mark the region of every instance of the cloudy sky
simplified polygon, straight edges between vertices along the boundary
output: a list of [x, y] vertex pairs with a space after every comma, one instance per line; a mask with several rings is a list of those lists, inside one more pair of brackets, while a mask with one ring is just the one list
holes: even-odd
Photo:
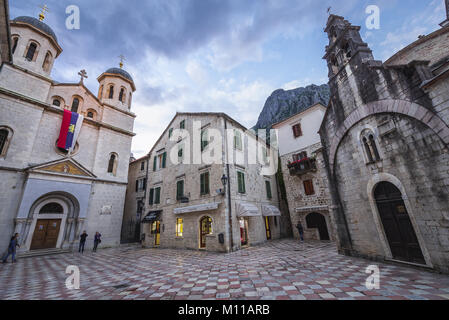
[[[97, 77], [108, 68], [118, 65], [120, 53], [126, 56], [125, 68], [134, 78], [137, 88], [133, 101], [132, 111], [137, 115], [132, 151], [138, 158], [148, 152], [177, 111], [184, 112], [212, 111], [226, 113], [248, 127], [254, 126], [267, 98], [277, 88], [291, 89], [312, 84], [327, 83], [327, 68], [323, 56], [327, 38], [323, 31], [327, 18], [327, 8], [332, 6], [332, 13], [343, 15], [353, 24], [362, 26], [362, 35], [372, 48], [376, 59], [384, 60], [419, 36], [435, 30], [445, 17], [444, 0], [208, 0], [10, 0], [11, 18], [24, 15], [37, 17], [42, 3], [46, 3], [50, 9], [45, 22], [53, 28], [64, 51], [55, 64], [52, 76], [58, 82], [78, 82], [78, 70], [86, 69], [89, 76], [86, 84], [93, 93], [98, 91]], [[81, 25], [79, 30], [68, 30], [65, 26], [68, 5], [77, 5], [80, 9]], [[367, 5], [377, 5], [380, 9], [380, 30], [367, 30], [365, 22], [368, 16], [365, 12]]]

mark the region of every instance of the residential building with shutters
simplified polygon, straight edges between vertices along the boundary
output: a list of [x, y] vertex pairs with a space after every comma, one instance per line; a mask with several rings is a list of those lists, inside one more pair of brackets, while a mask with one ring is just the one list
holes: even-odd
[[[247, 246], [260, 244], [272, 239], [280, 238], [282, 225], [278, 199], [278, 189], [275, 176], [277, 165], [277, 152], [271, 152], [270, 148], [263, 140], [257, 147], [257, 137], [236, 121], [222, 113], [178, 113], [174, 118], [146, 157], [131, 163], [129, 175], [129, 191], [133, 193], [134, 197], [127, 197], [126, 211], [125, 216], [135, 216], [139, 201], [144, 200], [142, 220], [142, 244], [146, 247], [180, 248], [223, 252], [227, 252]], [[146, 187], [138, 197], [134, 184], [139, 187], [146, 174]], [[257, 161], [251, 162], [249, 154], [253, 154]], [[271, 174], [264, 176], [264, 169]], [[141, 171], [142, 166], [149, 169]]]
[[278, 130], [278, 143], [282, 174], [286, 190], [287, 199], [294, 236], [299, 239], [299, 233], [296, 227], [300, 221], [304, 229], [304, 239], [309, 240], [335, 240], [333, 224], [329, 211], [329, 193], [321, 151], [321, 143], [318, 131], [327, 108], [319, 103], [302, 110], [298, 113], [278, 123], [273, 125], [273, 129]]

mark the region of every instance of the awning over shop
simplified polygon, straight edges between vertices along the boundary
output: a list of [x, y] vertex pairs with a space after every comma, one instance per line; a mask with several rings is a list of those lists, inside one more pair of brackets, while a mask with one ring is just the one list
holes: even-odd
[[183, 214], [187, 213], [200, 212], [214, 210], [218, 209], [220, 202], [214, 202], [216, 203], [211, 203], [203, 204], [192, 206], [179, 208], [175, 208], [174, 210], [174, 214]]
[[162, 210], [157, 210], [159, 211], [151, 211], [146, 215], [142, 221], [142, 223], [153, 223], [153, 222], [158, 220], [160, 215], [162, 212]]
[[238, 202], [237, 205], [236, 211], [237, 217], [251, 217], [262, 216], [262, 215], [257, 206], [251, 203]]
[[272, 216], [281, 216], [281, 214], [280, 210], [276, 206], [270, 205], [262, 205], [262, 212], [263, 216], [269, 217]]

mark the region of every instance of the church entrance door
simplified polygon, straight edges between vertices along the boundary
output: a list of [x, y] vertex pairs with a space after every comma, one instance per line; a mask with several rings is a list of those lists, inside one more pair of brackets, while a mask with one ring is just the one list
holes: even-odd
[[415, 263], [425, 264], [425, 260], [414, 229], [409, 216], [400, 190], [392, 184], [387, 182], [382, 182], [375, 188], [375, 197], [377, 205], [382, 222], [391, 250], [394, 259]]
[[56, 248], [60, 228], [62, 219], [54, 220], [45, 220], [37, 220], [36, 227], [34, 232], [31, 246], [31, 250], [40, 250], [45, 249]]

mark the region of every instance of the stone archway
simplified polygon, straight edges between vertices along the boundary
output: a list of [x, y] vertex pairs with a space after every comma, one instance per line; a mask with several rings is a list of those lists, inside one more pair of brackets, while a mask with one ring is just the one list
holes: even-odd
[[421, 264], [426, 264], [414, 228], [412, 224], [403, 199], [401, 191], [391, 183], [383, 181], [377, 184], [374, 190], [374, 195], [381, 221], [394, 259], [409, 262]]
[[369, 181], [367, 185], [367, 192], [375, 225], [379, 235], [380, 242], [384, 251], [385, 256], [389, 259], [394, 259], [394, 257], [388, 241], [387, 235], [384, 229], [375, 196], [375, 190], [378, 185], [383, 182], [388, 182], [395, 186], [400, 192], [411, 223], [416, 234], [417, 240], [422, 251], [426, 265], [433, 268], [429, 252], [426, 247], [425, 242], [417, 223], [416, 219], [416, 215], [410, 202], [405, 188], [399, 179], [393, 175], [386, 173], [379, 173], [374, 175]]
[[75, 197], [69, 194], [56, 192], [45, 195], [36, 200], [31, 207], [26, 222], [26, 226], [24, 232], [24, 242], [25, 250], [53, 249], [69, 249], [77, 238], [77, 234], [84, 224], [84, 219], [79, 219], [79, 204]]
[[332, 140], [330, 145], [329, 160], [329, 165], [333, 174], [335, 171], [334, 165], [339, 147], [343, 139], [350, 130], [351, 128], [364, 119], [374, 115], [386, 113], [396, 113], [413, 118], [423, 123], [433, 130], [435, 133], [446, 145], [449, 144], [449, 127], [438, 115], [422, 106], [412, 102], [404, 100], [393, 100], [382, 100], [373, 102], [360, 106], [347, 117], [343, 124], [339, 127]]
[[320, 240], [326, 241], [330, 241], [330, 235], [325, 216], [319, 213], [315, 212], [314, 212], [312, 213], [311, 213], [306, 216], [306, 220], [307, 228], [310, 229], [317, 229], [319, 233]]

